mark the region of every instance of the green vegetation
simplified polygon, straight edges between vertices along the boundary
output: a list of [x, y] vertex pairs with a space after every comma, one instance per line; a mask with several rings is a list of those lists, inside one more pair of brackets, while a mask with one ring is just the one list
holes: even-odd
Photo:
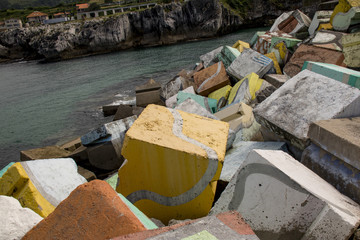
[[220, 0], [223, 4], [223, 5], [229, 9], [230, 9], [235, 13], [241, 16], [246, 16], [248, 10], [252, 8], [252, 1], [250, 0]]

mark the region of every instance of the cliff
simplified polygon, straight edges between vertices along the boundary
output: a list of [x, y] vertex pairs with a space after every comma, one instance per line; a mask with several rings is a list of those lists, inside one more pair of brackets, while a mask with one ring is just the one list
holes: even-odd
[[[17, 59], [37, 59], [56, 60], [67, 59], [87, 55], [115, 51], [134, 47], [162, 45], [191, 40], [214, 37], [235, 31], [247, 23], [264, 22], [263, 16], [269, 13], [270, 6], [273, 12], [272, 16], [278, 16], [281, 12], [276, 4], [272, 3], [267, 7], [269, 1], [255, 0], [245, 15], [240, 16], [227, 9], [217, 0], [191, 0], [183, 3], [173, 3], [165, 5], [158, 5], [151, 9], [103, 18], [91, 19], [84, 21], [77, 21], [61, 24], [11, 30], [0, 33], [0, 60], [5, 61]], [[297, 8], [292, 5], [287, 8]]]

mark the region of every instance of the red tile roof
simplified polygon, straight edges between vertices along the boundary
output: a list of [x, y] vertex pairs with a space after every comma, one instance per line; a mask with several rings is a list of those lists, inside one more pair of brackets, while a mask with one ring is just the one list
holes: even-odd
[[85, 4], [76, 4], [77, 9], [85, 9], [89, 8], [90, 5], [87, 3], [83, 3]]
[[27, 16], [27, 18], [37, 17], [44, 16], [49, 16], [47, 14], [40, 12], [36, 11]]

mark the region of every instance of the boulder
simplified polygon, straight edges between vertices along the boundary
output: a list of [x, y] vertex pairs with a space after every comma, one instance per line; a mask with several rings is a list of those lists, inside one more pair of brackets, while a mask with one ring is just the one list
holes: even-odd
[[299, 162], [283, 151], [273, 150], [253, 150], [242, 164], [211, 211], [211, 215], [232, 210], [239, 211], [260, 239], [348, 239], [360, 223], [360, 209], [358, 204], [340, 193], [333, 187]]
[[360, 90], [308, 70], [305, 70], [300, 73], [286, 82], [269, 97], [259, 105], [254, 108], [255, 117], [258, 122], [278, 135], [282, 137], [301, 150], [305, 149], [309, 144], [308, 133], [310, 124], [316, 121], [337, 118], [354, 117], [360, 115]]
[[10, 239], [15, 240], [19, 240], [31, 229], [39, 222], [43, 219], [38, 214], [31, 210], [27, 208], [23, 208], [20, 204], [18, 200], [12, 197], [4, 196], [0, 196], [0, 222], [1, 226], [0, 231], [0, 240], [6, 240]]
[[[43, 220], [25, 235], [23, 239], [89, 239], [107, 239], [119, 236], [142, 231], [149, 229], [153, 229], [157, 228], [153, 223], [148, 227], [126, 203], [124, 198], [120, 197], [106, 182], [99, 180], [95, 180], [79, 186], [58, 206], [52, 214]], [[150, 219], [146, 219], [147, 222], [151, 223]], [[147, 218], [143, 215], [142, 217]]]
[[0, 179], [0, 195], [12, 196], [19, 200], [23, 207], [28, 207], [43, 217], [47, 217], [59, 204], [62, 201], [78, 186], [86, 182], [85, 178], [78, 174], [75, 162], [70, 158], [65, 158], [61, 159], [50, 159], [19, 162], [13, 164]]
[[134, 123], [126, 135], [122, 152], [127, 161], [119, 170], [119, 183], [116, 189], [149, 217], [161, 220], [164, 224], [171, 219], [191, 219], [206, 216], [212, 205], [214, 198], [217, 181], [220, 175], [226, 148], [229, 127], [227, 123], [176, 110], [154, 105], [149, 105]]
[[177, 103], [178, 105], [190, 98], [197, 102], [199, 104], [204, 108], [211, 113], [215, 113], [217, 110], [217, 100], [197, 95], [196, 94], [186, 93], [182, 91], [180, 91], [177, 96]]
[[[175, 94], [175, 95], [171, 97], [166, 100], [166, 107], [172, 108], [176, 107], [177, 103], [177, 94]], [[196, 94], [193, 86], [191, 86], [183, 90], [182, 91], [186, 93]]]

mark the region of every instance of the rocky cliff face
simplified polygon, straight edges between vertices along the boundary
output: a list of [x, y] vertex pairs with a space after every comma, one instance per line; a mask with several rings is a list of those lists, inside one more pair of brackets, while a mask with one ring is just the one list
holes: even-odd
[[[191, 0], [184, 3], [173, 3], [142, 11], [102, 18], [86, 20], [85, 22], [79, 21], [62, 24], [12, 30], [0, 33], [0, 60], [25, 59], [39, 59], [56, 60], [67, 59], [90, 54], [102, 53], [141, 46], [149, 46], [169, 44], [183, 41], [213, 37], [231, 32], [240, 28], [245, 23], [260, 19], [272, 9], [274, 15], [278, 15], [282, 12], [273, 3], [267, 6], [269, 1], [257, 0], [252, 2], [253, 7], [249, 11], [244, 18], [232, 13], [216, 0]], [[296, 8], [300, 4], [288, 8]]]

